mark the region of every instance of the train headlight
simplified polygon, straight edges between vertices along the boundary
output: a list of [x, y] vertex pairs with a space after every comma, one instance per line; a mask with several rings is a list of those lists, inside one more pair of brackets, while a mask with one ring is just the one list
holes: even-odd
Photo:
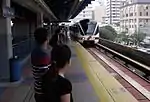
[[83, 40], [85, 40], [84, 36], [82, 39]]

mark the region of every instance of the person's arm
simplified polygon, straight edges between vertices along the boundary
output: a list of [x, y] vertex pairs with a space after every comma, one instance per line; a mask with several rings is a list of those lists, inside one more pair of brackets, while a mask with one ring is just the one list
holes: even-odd
[[61, 98], [61, 102], [70, 102], [70, 94], [64, 94], [66, 95], [62, 95]]
[[62, 80], [61, 85], [61, 89], [60, 93], [61, 91], [60, 96], [61, 102], [71, 102], [71, 99], [72, 95], [71, 97], [72, 86], [70, 81], [66, 79], [64, 80]]

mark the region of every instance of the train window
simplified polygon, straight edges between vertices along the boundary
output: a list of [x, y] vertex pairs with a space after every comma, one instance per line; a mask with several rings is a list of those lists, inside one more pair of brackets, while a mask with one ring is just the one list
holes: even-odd
[[94, 35], [98, 34], [99, 32], [99, 26], [98, 28], [97, 26], [96, 31]]
[[86, 34], [94, 35], [92, 34], [94, 33], [96, 26], [96, 24], [91, 24], [93, 23], [89, 24], [88, 23], [88, 28], [86, 32]]
[[78, 25], [79, 33], [84, 36], [84, 34], [80, 27]]

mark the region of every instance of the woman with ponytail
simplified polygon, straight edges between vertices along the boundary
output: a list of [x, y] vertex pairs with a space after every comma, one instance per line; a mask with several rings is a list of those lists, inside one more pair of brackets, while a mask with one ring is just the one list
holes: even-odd
[[43, 77], [42, 79], [43, 81], [43, 90], [44, 94], [43, 101], [41, 102], [73, 102], [72, 95], [72, 86], [70, 81], [64, 77], [64, 75], [70, 65], [71, 53], [71, 52], [70, 48], [66, 45], [59, 45], [55, 47], [54, 47], [51, 52], [51, 59], [52, 63], [47, 72]]

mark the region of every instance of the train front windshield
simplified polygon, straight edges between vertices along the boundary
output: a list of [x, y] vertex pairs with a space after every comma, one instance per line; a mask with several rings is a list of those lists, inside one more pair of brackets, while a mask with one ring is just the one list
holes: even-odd
[[96, 24], [89, 23], [88, 25], [88, 29], [87, 29], [85, 34], [88, 35], [93, 35], [96, 27]]

